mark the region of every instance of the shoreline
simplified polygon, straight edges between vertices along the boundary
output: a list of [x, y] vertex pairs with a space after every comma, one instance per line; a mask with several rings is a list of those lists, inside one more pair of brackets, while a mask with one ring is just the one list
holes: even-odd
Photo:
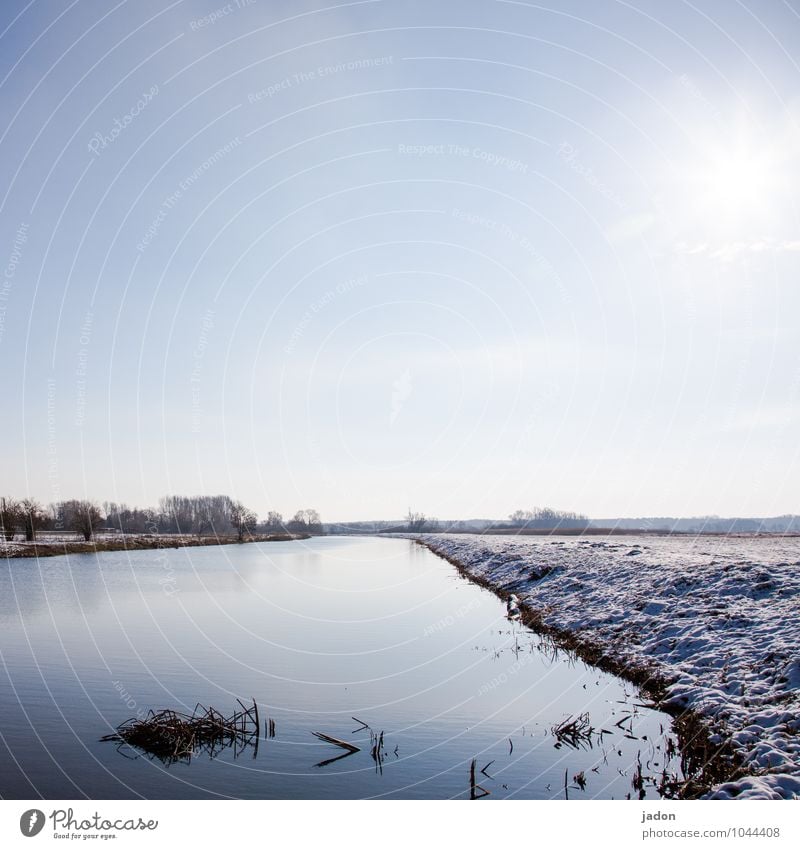
[[86, 542], [82, 540], [73, 541], [8, 543], [0, 540], [0, 557], [11, 559], [49, 557], [76, 554], [124, 551], [155, 550], [171, 548], [204, 547], [246, 544], [260, 542], [286, 542], [311, 538], [309, 534], [285, 534], [256, 535], [240, 541], [235, 537], [194, 537], [171, 535], [156, 536], [142, 535], [120, 535], [119, 539], [112, 538]]
[[[653, 702], [653, 706], [671, 717], [690, 779], [675, 792], [678, 799], [715, 798], [787, 798], [780, 785], [781, 777], [787, 778], [790, 798], [796, 798], [800, 781], [796, 774], [783, 776], [758, 767], [734, 739], [735, 726], [730, 728], [725, 716], [711, 709], [699, 698], [694, 701], [675, 697], [676, 670], [627, 646], [621, 650], [610, 635], [604, 638], [579, 627], [568, 627], [553, 621], [551, 606], [544, 599], [533, 601], [523, 595], [519, 603], [522, 623], [588, 664], [632, 683], [638, 687], [642, 695]], [[407, 537], [453, 565], [459, 574], [505, 600], [513, 593], [519, 596], [527, 589], [534, 587], [558, 568], [535, 566], [531, 574], [531, 563], [515, 554], [498, 569], [489, 551], [477, 552], [481, 561], [479, 569], [447, 548], [447, 534], [441, 538]], [[639, 635], [629, 629], [628, 640], [635, 645]], [[759, 781], [769, 782], [770, 778], [777, 781], [776, 786], [759, 786]]]
[[794, 538], [800, 537], [800, 532], [790, 531], [722, 531], [704, 530], [700, 531], [661, 529], [646, 529], [615, 527], [592, 527], [584, 528], [510, 528], [486, 529], [481, 531], [443, 530], [437, 533], [450, 534], [474, 534], [478, 536], [503, 536], [568, 537], [613, 536], [697, 538], [712, 538], [717, 537], [747, 539]]

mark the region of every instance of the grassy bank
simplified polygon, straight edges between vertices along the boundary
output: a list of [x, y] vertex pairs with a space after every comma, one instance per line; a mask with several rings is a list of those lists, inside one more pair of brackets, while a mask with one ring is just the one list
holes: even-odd
[[118, 538], [105, 538], [88, 541], [62, 541], [25, 543], [0, 543], [0, 553], [7, 558], [41, 557], [58, 556], [76, 553], [88, 553], [209, 546], [240, 544], [255, 542], [281, 542], [308, 539], [310, 534], [283, 534], [255, 535], [240, 541], [234, 536], [213, 536], [195, 537], [168, 535], [158, 536], [150, 535], [122, 536]]
[[[715, 786], [736, 780], [752, 772], [744, 768], [741, 757], [733, 750], [729, 740], [719, 735], [720, 729], [712, 728], [708, 718], [693, 710], [664, 703], [668, 682], [662, 673], [650, 664], [610, 653], [600, 642], [575, 631], [553, 626], [545, 621], [545, 612], [520, 602], [521, 621], [534, 632], [548, 638], [558, 648], [594, 667], [637, 685], [643, 698], [652, 702], [653, 706], [670, 716], [680, 747], [684, 772], [689, 777], [687, 781], [669, 788], [671, 798], [695, 799], [705, 796]], [[462, 562], [423, 539], [415, 539], [416, 543], [425, 547], [454, 566], [459, 574], [506, 601], [511, 594], [483, 575], [470, 571]]]

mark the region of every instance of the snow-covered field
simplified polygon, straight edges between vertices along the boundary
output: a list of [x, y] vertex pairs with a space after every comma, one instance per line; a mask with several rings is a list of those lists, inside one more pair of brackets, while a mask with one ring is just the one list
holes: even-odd
[[751, 775], [713, 789], [710, 798], [800, 798], [800, 538], [611, 536], [590, 538], [451, 535], [431, 534], [420, 538], [433, 550], [459, 563], [470, 574], [486, 580], [497, 589], [513, 592], [549, 626], [582, 635], [630, 667], [646, 664], [668, 683], [666, 700], [674, 707], [689, 708], [708, 719], [712, 729], [731, 741]]

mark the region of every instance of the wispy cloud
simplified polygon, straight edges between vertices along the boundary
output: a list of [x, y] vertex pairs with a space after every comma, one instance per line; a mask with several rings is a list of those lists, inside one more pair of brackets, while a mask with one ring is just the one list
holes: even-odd
[[693, 244], [685, 242], [678, 242], [675, 246], [675, 252], [685, 256], [704, 256], [710, 259], [725, 262], [730, 262], [744, 255], [772, 252], [776, 253], [793, 252], [800, 252], [800, 240], [786, 240], [761, 239], [757, 240], [740, 240], [717, 243], [711, 243], [705, 242]]

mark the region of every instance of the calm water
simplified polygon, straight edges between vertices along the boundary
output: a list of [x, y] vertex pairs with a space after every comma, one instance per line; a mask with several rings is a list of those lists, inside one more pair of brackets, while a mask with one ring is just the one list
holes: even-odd
[[[321, 538], [301, 542], [135, 552], [7, 561], [0, 574], [0, 720], [0, 796], [7, 798], [178, 798], [217, 797], [258, 798], [468, 797], [470, 761], [493, 763], [478, 780], [496, 798], [563, 798], [565, 770], [571, 798], [626, 797], [640, 759], [645, 775], [662, 771], [668, 717], [639, 707], [631, 687], [563, 656], [555, 657], [533, 634], [506, 619], [504, 605], [494, 596], [458, 576], [450, 565], [405, 539]], [[238, 699], [257, 699], [261, 716], [275, 719], [276, 736], [234, 756], [232, 751], [168, 765], [98, 739], [130, 716], [168, 707], [190, 712], [198, 701], [231, 713]], [[556, 744], [551, 727], [586, 710], [594, 726], [614, 731], [584, 750]], [[316, 765], [343, 752], [312, 737], [315, 730], [362, 745], [362, 751], [324, 766]], [[353, 715], [384, 735], [386, 758], [379, 772], [369, 750], [369, 732], [357, 729]], [[582, 791], [571, 779], [583, 770], [586, 784]], [[626, 737], [618, 723], [634, 732]]]

